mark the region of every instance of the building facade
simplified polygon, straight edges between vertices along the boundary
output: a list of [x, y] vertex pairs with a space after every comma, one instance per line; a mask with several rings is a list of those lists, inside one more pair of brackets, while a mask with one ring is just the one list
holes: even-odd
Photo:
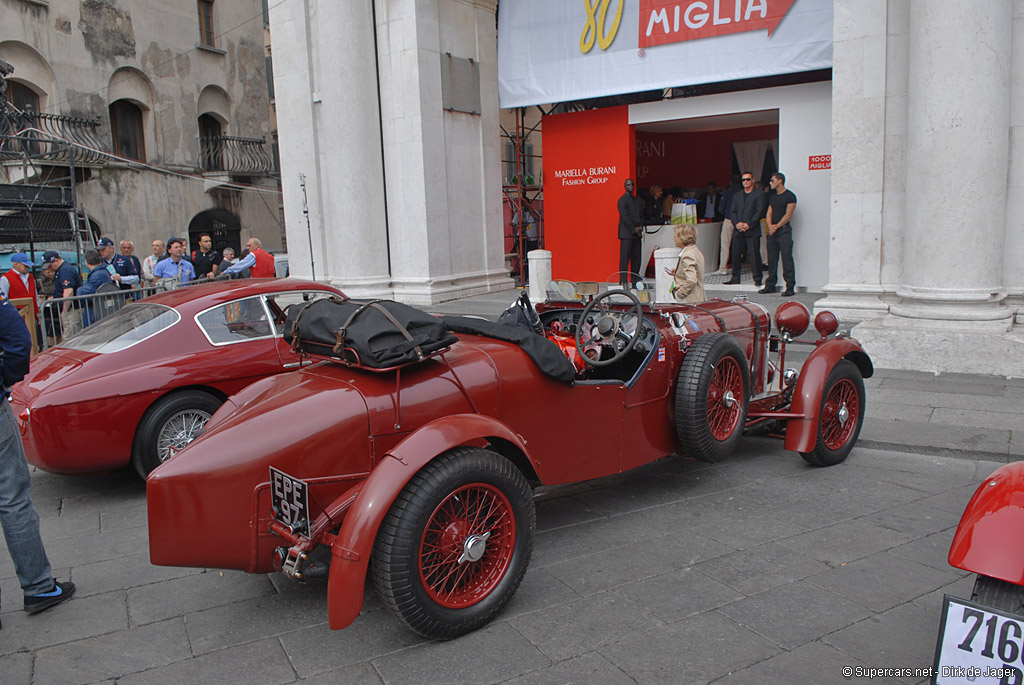
[[[118, 240], [133, 239], [140, 258], [148, 254], [150, 241], [176, 236], [189, 238], [193, 250], [200, 232], [212, 232], [215, 249], [230, 245], [238, 251], [250, 236], [258, 237], [270, 251], [285, 248], [280, 212], [280, 192], [270, 143], [271, 123], [264, 31], [266, 12], [261, 0], [200, 0], [188, 3], [114, 0], [0, 0], [0, 57], [15, 69], [7, 78], [10, 115], [0, 133], [38, 139], [44, 142], [5, 141], [0, 182], [67, 184], [73, 167], [79, 210], [100, 234]], [[72, 152], [60, 152], [48, 141], [70, 141]]]

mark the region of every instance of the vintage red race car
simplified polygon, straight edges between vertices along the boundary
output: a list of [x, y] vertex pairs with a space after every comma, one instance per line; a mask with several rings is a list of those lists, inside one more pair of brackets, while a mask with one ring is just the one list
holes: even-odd
[[342, 295], [332, 286], [294, 279], [245, 279], [184, 287], [133, 302], [56, 347], [50, 348], [31, 359], [30, 374], [14, 387], [10, 404], [17, 418], [28, 460], [40, 469], [65, 474], [101, 474], [132, 462], [142, 477], [198, 435], [226, 397], [257, 380], [298, 368], [300, 361], [282, 340], [285, 307], [315, 298]]
[[[416, 362], [383, 369], [329, 357], [293, 373], [260, 381], [227, 400], [198, 439], [150, 475], [147, 484], [151, 560], [153, 564], [229, 568], [258, 574], [278, 570], [297, 580], [326, 575], [329, 624], [334, 630], [348, 626], [359, 615], [368, 571], [385, 602], [411, 629], [431, 638], [452, 638], [482, 626], [498, 613], [520, 585], [531, 555], [536, 522], [531, 486], [570, 483], [622, 472], [675, 453], [711, 462], [727, 457], [747, 429], [777, 435], [815, 467], [837, 464], [848, 455], [858, 437], [865, 410], [864, 377], [872, 376], [873, 365], [859, 343], [840, 331], [836, 317], [825, 311], [816, 316], [817, 340], [797, 341], [811, 323], [807, 308], [796, 302], [784, 302], [776, 312], [776, 335], [768, 311], [742, 298], [696, 304], [648, 305], [628, 291], [589, 292], [578, 300], [548, 301], [537, 307], [543, 334], [466, 318], [443, 318], [458, 341]], [[798, 342], [811, 350], [800, 371], [784, 368], [786, 349]], [[586, 427], [572, 436], [566, 428]]]

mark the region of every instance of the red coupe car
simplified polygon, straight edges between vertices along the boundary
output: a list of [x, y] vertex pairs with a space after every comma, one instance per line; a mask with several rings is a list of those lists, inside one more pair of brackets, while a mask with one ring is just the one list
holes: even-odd
[[[652, 306], [619, 289], [565, 301], [550, 301], [524, 315], [534, 331], [470, 318], [444, 317], [449, 337], [423, 335], [406, 326], [390, 338], [408, 361], [382, 363], [394, 350], [364, 345], [353, 329], [363, 315], [381, 317], [382, 303], [324, 301], [291, 310], [286, 330], [304, 349], [324, 352], [306, 369], [257, 382], [227, 400], [198, 439], [152, 473], [147, 482], [151, 561], [155, 564], [239, 569], [257, 574], [279, 569], [294, 580], [326, 576], [329, 625], [342, 629], [358, 617], [368, 574], [387, 605], [412, 629], [431, 638], [451, 638], [482, 626], [499, 612], [519, 586], [531, 555], [536, 522], [531, 486], [576, 482], [625, 471], [674, 453], [714, 462], [728, 456], [746, 430], [776, 435], [814, 467], [841, 463], [857, 440], [865, 410], [864, 378], [873, 374], [872, 363], [857, 341], [838, 331], [837, 317], [824, 311], [815, 318], [818, 339], [797, 341], [811, 323], [807, 308], [796, 302], [784, 302], [775, 313], [776, 335], [768, 311], [744, 299]], [[784, 369], [786, 347], [801, 342], [812, 349], [801, 370]], [[417, 324], [429, 329], [430, 321], [412, 315]]]
[[105, 473], [131, 462], [143, 477], [196, 437], [227, 397], [257, 380], [300, 367], [300, 360], [283, 340], [284, 309], [291, 304], [342, 294], [337, 289], [315, 282], [290, 279], [245, 279], [184, 287], [134, 302], [59, 345], [32, 358], [30, 374], [12, 390], [11, 405], [17, 418], [29, 462], [47, 471], [68, 474]]

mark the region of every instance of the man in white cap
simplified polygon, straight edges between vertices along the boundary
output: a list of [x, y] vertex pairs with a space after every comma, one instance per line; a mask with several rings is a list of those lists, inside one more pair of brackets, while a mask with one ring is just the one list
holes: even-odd
[[35, 302], [37, 290], [34, 277], [31, 272], [31, 268], [36, 266], [23, 251], [11, 256], [12, 268], [0, 278], [0, 292], [8, 299], [16, 300], [30, 297]]

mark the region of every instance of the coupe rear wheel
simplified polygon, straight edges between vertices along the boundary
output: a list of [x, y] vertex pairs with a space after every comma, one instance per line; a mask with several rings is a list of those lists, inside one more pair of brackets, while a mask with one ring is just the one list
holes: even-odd
[[371, 559], [371, 576], [383, 601], [413, 630], [432, 639], [450, 639], [474, 630], [489, 622], [509, 601], [521, 582], [531, 556], [535, 526], [535, 512], [530, 486], [516, 466], [496, 453], [480, 448], [455, 448], [426, 465], [401, 492], [382, 523]]
[[822, 394], [816, 443], [813, 451], [801, 453], [806, 462], [815, 466], [831, 466], [840, 463], [846, 458], [856, 442], [863, 422], [865, 410], [865, 392], [863, 380], [859, 370], [853, 362], [845, 359], [839, 361], [829, 374]]
[[977, 575], [971, 599], [976, 602], [1009, 612], [1024, 615], [1024, 587], [1002, 580], [982, 575]]
[[678, 375], [675, 398], [676, 427], [681, 455], [709, 462], [718, 462], [733, 452], [741, 436], [746, 420], [749, 398], [749, 370], [747, 360], [738, 342], [730, 335], [723, 333], [709, 333], [697, 339], [687, 351]]
[[223, 402], [209, 393], [197, 390], [185, 390], [163, 397], [151, 406], [140, 421], [133, 445], [132, 463], [143, 480], [154, 469], [183, 448], [201, 433], [207, 422]]

